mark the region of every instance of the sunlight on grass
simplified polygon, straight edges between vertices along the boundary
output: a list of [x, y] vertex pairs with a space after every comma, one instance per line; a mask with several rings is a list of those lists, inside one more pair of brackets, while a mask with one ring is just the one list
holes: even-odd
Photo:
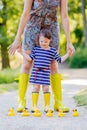
[[86, 88], [81, 91], [75, 96], [74, 97], [75, 100], [79, 107], [80, 106], [84, 106], [82, 105], [87, 106], [87, 88]]
[[17, 69], [5, 69], [0, 71], [0, 84], [5, 83], [10, 83], [14, 82], [14, 80], [17, 76], [18, 78], [19, 72], [19, 68], [15, 68]]
[[18, 87], [18, 85], [15, 81], [14, 83], [6, 84], [0, 84], [0, 93], [4, 93], [10, 91], [16, 90]]

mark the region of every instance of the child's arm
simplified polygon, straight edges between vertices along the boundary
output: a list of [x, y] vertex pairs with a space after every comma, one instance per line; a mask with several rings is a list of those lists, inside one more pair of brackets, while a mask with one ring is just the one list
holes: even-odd
[[58, 55], [57, 51], [55, 51], [55, 56], [54, 57], [57, 62], [60, 63], [64, 62], [70, 55], [70, 51], [68, 51], [65, 55], [61, 57]]
[[68, 51], [64, 56], [61, 57], [61, 63], [65, 61], [69, 56], [69, 55]]
[[32, 61], [32, 58], [27, 54], [23, 52], [22, 54], [25, 59], [29, 61]]
[[17, 50], [26, 60], [31, 61], [32, 61], [32, 59], [29, 55], [22, 51], [22, 49], [21, 48]]

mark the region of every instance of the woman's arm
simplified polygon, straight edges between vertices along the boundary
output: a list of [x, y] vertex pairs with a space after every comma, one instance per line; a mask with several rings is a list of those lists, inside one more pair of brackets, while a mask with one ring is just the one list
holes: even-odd
[[21, 36], [24, 30], [26, 24], [30, 17], [30, 12], [33, 0], [24, 0], [24, 7], [23, 12], [21, 16], [19, 24], [18, 29], [14, 42], [13, 41], [12, 45], [10, 45], [8, 49], [9, 49], [9, 53], [12, 54], [14, 54], [17, 49], [21, 47], [20, 40], [21, 42]]
[[68, 0], [61, 0], [60, 11], [61, 15], [61, 19], [64, 30], [66, 36], [67, 44], [67, 50], [70, 50], [72, 56], [75, 52], [75, 51], [74, 47], [71, 42], [70, 35], [70, 28], [68, 14]]
[[33, 0], [24, 0], [24, 6], [23, 13], [22, 13], [19, 25], [16, 37], [16, 39], [20, 40], [21, 38], [21, 36], [24, 30], [24, 28], [26, 24], [30, 17], [30, 13]]

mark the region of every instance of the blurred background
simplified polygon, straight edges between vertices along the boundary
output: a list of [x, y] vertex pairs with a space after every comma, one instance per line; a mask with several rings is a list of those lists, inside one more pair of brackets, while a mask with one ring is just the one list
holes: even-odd
[[[21, 59], [19, 58], [20, 56], [16, 54], [15, 56], [9, 56], [7, 48], [13, 41], [15, 37], [15, 35], [17, 31], [19, 20], [22, 12], [23, 6], [23, 1], [21, 0], [12, 0], [14, 1], [6, 0], [0, 0], [0, 69], [10, 68], [14, 68], [18, 67], [21, 63]], [[68, 10], [69, 14], [70, 21], [71, 39], [72, 42], [76, 50], [76, 51], [75, 55], [71, 58], [70, 58], [68, 62], [69, 66], [69, 67], [76, 68], [82, 68], [87, 67], [87, 0], [80, 0], [72, 1], [74, 0], [69, 0]], [[60, 55], [62, 55], [65, 53], [66, 49], [66, 40], [64, 32], [61, 24], [60, 17], [58, 17], [60, 26], [60, 44], [61, 42], [60, 51]], [[58, 16], [60, 16], [59, 14]]]
[[[16, 34], [19, 22], [20, 17], [22, 12], [23, 6], [23, 0], [0, 0], [0, 92], [5, 92], [3, 91], [11, 90], [15, 88], [17, 88], [17, 83], [13, 80], [18, 81], [18, 79], [17, 79], [20, 69], [19, 70], [22, 61], [22, 57], [21, 55], [17, 53], [13, 56], [10, 55], [9, 56], [7, 47], [13, 42]], [[70, 68], [86, 68], [87, 70], [87, 0], [68, 0], [68, 8], [70, 24], [71, 38], [72, 43], [74, 46], [76, 50], [76, 52], [74, 56], [69, 58], [66, 63], [66, 65]], [[63, 55], [66, 51], [66, 39], [61, 23], [59, 15], [58, 14], [58, 19], [60, 26], [60, 51], [60, 55]]]

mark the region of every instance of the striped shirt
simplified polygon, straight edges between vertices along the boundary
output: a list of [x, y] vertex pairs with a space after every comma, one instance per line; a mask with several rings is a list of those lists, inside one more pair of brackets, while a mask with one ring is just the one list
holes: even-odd
[[39, 84], [50, 85], [50, 68], [51, 62], [54, 58], [57, 62], [61, 63], [61, 58], [58, 54], [55, 48], [51, 47], [49, 48], [51, 49], [46, 50], [38, 46], [39, 47], [36, 47], [33, 49], [31, 55], [30, 53], [30, 58], [31, 56], [32, 60], [34, 60], [34, 63], [31, 76], [30, 78], [30, 82], [34, 84]]

